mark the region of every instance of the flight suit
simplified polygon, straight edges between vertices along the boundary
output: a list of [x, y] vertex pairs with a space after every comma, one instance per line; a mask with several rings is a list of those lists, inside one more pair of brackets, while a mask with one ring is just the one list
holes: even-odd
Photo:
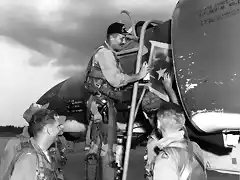
[[[116, 114], [117, 112], [114, 104], [116, 100], [121, 102], [122, 94], [119, 88], [123, 86], [127, 85], [127, 81], [128, 75], [124, 74], [119, 61], [115, 53], [109, 45], [106, 42], [96, 50], [91, 59], [88, 65], [86, 76], [85, 87], [91, 95], [90, 99], [88, 101], [88, 108], [93, 117], [90, 123], [92, 127], [100, 124], [101, 128], [101, 135], [104, 141], [101, 145], [103, 150], [102, 150], [101, 154], [103, 158], [103, 169], [104, 171], [110, 168], [106, 167], [111, 166], [111, 162], [113, 162], [114, 152], [116, 141], [116, 132], [117, 128], [116, 119]], [[90, 137], [93, 138], [94, 143], [91, 147], [90, 152], [97, 151], [99, 144], [97, 144], [98, 139], [94, 139], [93, 135]], [[103, 114], [99, 112], [99, 108], [104, 108], [107, 107], [107, 113], [102, 117]], [[105, 173], [103, 172], [103, 175], [108, 175], [114, 173], [114, 169]], [[96, 133], [97, 130], [92, 130], [89, 126], [89, 131], [91, 130], [92, 134]], [[87, 133], [88, 140], [91, 134]], [[102, 122], [106, 120], [107, 118], [109, 122]], [[95, 134], [95, 138], [99, 135]], [[107, 177], [103, 178], [106, 179]]]
[[[0, 172], [0, 180], [3, 180], [4, 176], [6, 173], [12, 161], [17, 153], [17, 149], [18, 150], [21, 143], [23, 142], [27, 142], [30, 138], [30, 137], [27, 130], [28, 130], [28, 127], [24, 127], [23, 132], [19, 135], [10, 139], [7, 143], [5, 148], [3, 156], [1, 157]], [[51, 162], [53, 166], [54, 170], [56, 172], [58, 179], [64, 179], [62, 171], [57, 160], [57, 155], [56, 153], [57, 149], [55, 149], [54, 152], [52, 151], [47, 152], [50, 158], [51, 158]]]
[[150, 139], [148, 143], [148, 158], [146, 168], [149, 173], [146, 179], [153, 180], [192, 180], [206, 180], [207, 178], [205, 169], [206, 169], [201, 150], [199, 146], [194, 142], [188, 141], [181, 136], [182, 131], [172, 136], [167, 138], [163, 138], [160, 140]]
[[8, 170], [4, 176], [3, 180], [53, 180], [57, 179], [57, 178], [53, 164], [51, 161], [51, 157], [47, 152], [43, 152], [37, 144], [34, 139], [33, 140], [32, 138], [27, 141], [19, 143], [21, 144], [17, 147], [17, 153], [10, 165], [8, 169]]
[[[115, 101], [123, 101], [123, 98], [130, 100], [130, 96], [129, 98], [124, 97], [124, 89], [128, 83], [130, 76], [124, 73], [119, 60], [117, 56], [115, 51], [109, 46], [107, 42], [103, 42], [105, 43], [97, 49], [94, 53], [88, 65], [86, 74], [85, 87], [91, 95], [90, 99], [88, 101], [88, 109], [95, 109], [94, 111], [90, 110], [90, 114], [92, 114], [93, 121], [90, 122], [91, 126], [95, 126], [97, 123], [100, 124], [103, 138], [105, 142], [101, 146], [102, 151], [101, 154], [104, 157], [103, 162], [103, 170], [108, 170], [107, 166], [115, 160], [113, 159], [116, 147], [117, 132], [117, 123], [116, 116], [117, 112], [115, 106]], [[90, 152], [98, 150], [98, 145], [96, 145], [97, 139], [95, 139], [95, 143], [92, 143], [92, 147], [90, 150]], [[90, 142], [89, 139], [91, 135], [87, 133], [87, 137], [86, 142]], [[144, 47], [143, 55], [147, 53], [148, 51], [146, 47]], [[104, 119], [108, 119], [108, 123], [100, 123], [97, 121], [103, 122], [106, 120]], [[104, 175], [112, 173], [110, 172], [103, 172]], [[104, 111], [107, 106], [107, 113]], [[91, 129], [89, 126], [88, 131], [89, 133]], [[92, 129], [92, 133], [95, 131]], [[105, 176], [104, 179], [108, 179]], [[99, 117], [99, 115], [104, 117]]]
[[66, 163], [67, 160], [65, 156], [63, 156], [63, 155], [60, 148], [59, 149], [58, 145], [59, 147], [58, 142], [59, 144], [58, 140], [54, 143], [53, 143], [46, 153], [47, 153], [52, 164], [52, 166], [54, 170], [56, 173], [56, 175], [57, 179], [62, 180], [64, 179], [63, 171], [62, 168]]
[[29, 140], [30, 137], [27, 131], [28, 127], [24, 127], [23, 132], [19, 135], [10, 139], [7, 143], [5, 147], [4, 152], [1, 158], [0, 171], [0, 180], [4, 179], [3, 178], [3, 176], [6, 172], [11, 162], [15, 155], [17, 150], [16, 149], [18, 145], [22, 142]]

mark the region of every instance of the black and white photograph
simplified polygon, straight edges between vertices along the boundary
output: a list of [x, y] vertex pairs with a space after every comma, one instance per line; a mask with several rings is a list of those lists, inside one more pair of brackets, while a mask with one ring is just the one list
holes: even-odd
[[0, 180], [171, 180], [240, 180], [240, 55], [239, 47], [240, 43], [240, 4], [239, 0], [32, 0], [0, 0], [0, 115]]

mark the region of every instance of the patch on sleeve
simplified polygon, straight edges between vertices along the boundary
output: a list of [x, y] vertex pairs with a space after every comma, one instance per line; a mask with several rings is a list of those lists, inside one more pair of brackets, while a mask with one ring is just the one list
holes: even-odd
[[169, 156], [166, 152], [162, 152], [160, 155], [160, 157], [164, 159], [168, 159], [169, 157]]

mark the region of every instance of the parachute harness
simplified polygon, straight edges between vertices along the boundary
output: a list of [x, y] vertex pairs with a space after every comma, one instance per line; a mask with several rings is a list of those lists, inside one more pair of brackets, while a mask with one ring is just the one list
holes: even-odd
[[[95, 180], [99, 178], [100, 178], [100, 158], [103, 153], [107, 153], [105, 151], [107, 150], [103, 149], [103, 144], [104, 138], [102, 132], [102, 128], [103, 118], [105, 119], [105, 111], [107, 107], [106, 108], [106, 103], [107, 102], [103, 101], [102, 111], [100, 113], [98, 107], [99, 107], [99, 103], [98, 103], [93, 99], [90, 98], [88, 105], [91, 114], [90, 117], [90, 137], [89, 137], [91, 142], [90, 144], [90, 148], [86, 155], [85, 160], [86, 169], [85, 167], [86, 174], [86, 180], [90, 180], [91, 179]], [[90, 178], [90, 175], [93, 175], [93, 178]]]
[[[89, 165], [95, 165], [95, 170], [97, 171], [93, 174], [96, 176], [92, 179], [99, 179], [100, 176], [99, 171], [99, 167], [101, 159], [102, 153], [106, 153], [104, 146], [103, 147], [104, 143], [105, 136], [101, 133], [102, 129], [102, 126], [107, 119], [109, 118], [106, 114], [109, 109], [107, 108], [105, 109], [101, 112], [98, 111], [98, 107], [97, 105], [93, 103], [93, 106], [90, 106], [92, 112], [90, 124], [91, 124], [91, 131], [90, 135], [92, 140], [91, 145], [92, 146], [86, 156], [86, 163], [87, 169], [86, 167], [87, 170]], [[130, 115], [128, 127], [127, 139], [126, 146], [124, 149], [126, 149], [125, 153], [124, 154], [123, 169], [122, 180], [126, 180], [128, 167], [129, 157], [129, 151], [130, 153], [132, 134], [133, 124], [137, 114], [137, 112], [144, 96], [146, 92], [146, 90], [149, 85], [144, 85], [145, 87], [138, 102], [135, 101], [137, 101], [137, 92], [139, 85], [137, 81], [134, 85]], [[162, 22], [160, 22], [155, 20], [151, 20], [144, 23], [143, 28], [142, 26], [138, 54], [136, 66], [136, 73], [138, 73], [140, 69], [141, 64], [141, 60], [143, 52], [144, 42], [144, 37], [147, 26], [152, 22], [158, 24]], [[133, 36], [136, 37], [135, 25], [133, 21], [129, 12], [127, 11], [123, 11], [120, 13], [124, 13], [127, 14], [130, 18], [132, 24], [132, 28]], [[148, 63], [151, 64], [152, 57], [150, 55]], [[91, 159], [92, 160], [96, 163], [91, 163]], [[87, 180], [89, 179], [88, 176], [88, 171], [87, 174]], [[138, 37], [135, 39], [139, 39]], [[152, 53], [152, 48], [151, 51]], [[108, 150], [109, 152], [109, 147]]]

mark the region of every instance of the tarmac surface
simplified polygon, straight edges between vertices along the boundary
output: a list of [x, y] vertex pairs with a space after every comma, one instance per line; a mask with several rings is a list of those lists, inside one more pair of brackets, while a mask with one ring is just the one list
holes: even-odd
[[[83, 149], [84, 147], [83, 143], [78, 143], [80, 144], [76, 144], [75, 149], [76, 149], [74, 153], [71, 153], [67, 154], [68, 161], [65, 167], [64, 168], [66, 179], [67, 180], [83, 180], [85, 179], [84, 170], [85, 167], [84, 162], [84, 155], [85, 153]], [[127, 180], [132, 180], [136, 179], [140, 180], [144, 180], [144, 162], [143, 158], [144, 152], [144, 147], [139, 147], [136, 149], [131, 151], [129, 167], [128, 173]], [[224, 174], [216, 172], [211, 171], [210, 173], [208, 170], [208, 180], [240, 180], [240, 178], [238, 175]]]

